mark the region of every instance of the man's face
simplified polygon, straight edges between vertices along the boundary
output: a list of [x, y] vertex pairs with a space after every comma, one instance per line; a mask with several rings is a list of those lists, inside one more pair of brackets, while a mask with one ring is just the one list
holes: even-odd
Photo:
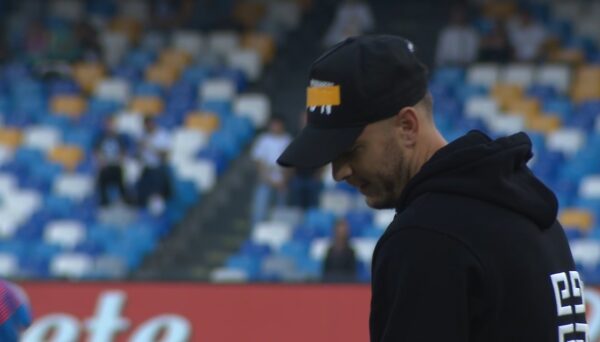
[[352, 148], [333, 161], [333, 177], [338, 181], [344, 180], [359, 190], [366, 198], [366, 204], [375, 209], [393, 208], [409, 178], [409, 168], [407, 162], [407, 156], [393, 130], [389, 125], [388, 120], [384, 120], [368, 125], [356, 141]]

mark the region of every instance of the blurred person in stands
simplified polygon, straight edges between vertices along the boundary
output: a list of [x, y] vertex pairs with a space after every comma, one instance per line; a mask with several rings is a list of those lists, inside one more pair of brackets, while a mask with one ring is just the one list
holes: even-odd
[[254, 195], [252, 218], [252, 224], [254, 225], [266, 219], [273, 198], [278, 206], [282, 206], [286, 204], [288, 174], [276, 162], [278, 156], [280, 155], [291, 140], [291, 136], [286, 131], [283, 121], [279, 118], [271, 118], [268, 126], [268, 130], [260, 135], [252, 149], [251, 155], [256, 165], [258, 173], [258, 183]]
[[482, 36], [479, 45], [478, 60], [482, 62], [503, 63], [508, 63], [512, 58], [513, 54], [513, 50], [509, 41], [505, 23], [499, 20], [493, 23], [489, 31]]
[[324, 37], [324, 45], [328, 47], [341, 41], [348, 37], [368, 33], [374, 30], [375, 26], [375, 21], [370, 7], [368, 3], [360, 0], [346, 0], [338, 7], [333, 22]]
[[117, 131], [114, 118], [110, 118], [105, 121], [103, 128], [96, 139], [94, 146], [94, 153], [98, 166], [98, 171], [96, 179], [96, 188], [100, 198], [100, 205], [103, 207], [108, 207], [111, 201], [110, 191], [114, 188], [116, 188], [122, 200], [126, 203], [130, 203], [130, 197], [124, 185], [123, 168], [123, 161], [127, 147], [127, 137], [121, 134]]
[[307, 92], [308, 124], [286, 149], [277, 161], [284, 167], [317, 167], [331, 162], [334, 180], [346, 182], [360, 190], [369, 206], [376, 209], [395, 208], [397, 214], [375, 246], [372, 263], [372, 292], [370, 326], [371, 341], [436, 341], [471, 342], [588, 340], [583, 283], [576, 269], [565, 233], [557, 220], [558, 204], [556, 196], [526, 166], [532, 155], [532, 142], [524, 132], [494, 140], [476, 129], [449, 143], [440, 134], [433, 118], [433, 98], [428, 89], [428, 70], [418, 59], [414, 44], [400, 37], [385, 35], [352, 37], [326, 51], [311, 65]]
[[32, 323], [32, 315], [29, 300], [23, 289], [17, 285], [8, 281], [0, 280], [0, 341], [9, 342], [17, 342], [25, 329]]
[[518, 16], [508, 21], [507, 26], [509, 39], [514, 50], [514, 58], [520, 62], [533, 62], [538, 61], [543, 57], [542, 55], [543, 49], [548, 37], [548, 35], [544, 27], [532, 17], [531, 13], [528, 10], [522, 9]]
[[[290, 193], [289, 198], [290, 205], [302, 208], [304, 210], [318, 206], [320, 194], [323, 188], [323, 177], [324, 167], [317, 167], [315, 168], [300, 168], [293, 170], [290, 181], [289, 190]], [[306, 126], [306, 116], [304, 111], [301, 116], [301, 127]]]
[[467, 22], [467, 14], [465, 10], [462, 6], [455, 6], [450, 14], [450, 21], [448, 25], [441, 30], [438, 40], [436, 51], [436, 62], [437, 66], [450, 65], [465, 66], [475, 61], [477, 57], [479, 39], [478, 34], [474, 28]]
[[327, 252], [323, 267], [323, 274], [322, 279], [326, 282], [352, 282], [356, 281], [357, 267], [355, 252], [349, 241], [349, 230], [347, 220], [341, 219], [335, 224], [333, 241]]
[[165, 129], [158, 127], [155, 121], [152, 117], [144, 117], [144, 135], [139, 142], [139, 145], [143, 167], [140, 177], [136, 185], [138, 200], [138, 204], [142, 207], [147, 207], [152, 213], [157, 214], [162, 213], [165, 207], [165, 202], [171, 198], [172, 190], [170, 172], [168, 161], [168, 152], [170, 144], [170, 135]]

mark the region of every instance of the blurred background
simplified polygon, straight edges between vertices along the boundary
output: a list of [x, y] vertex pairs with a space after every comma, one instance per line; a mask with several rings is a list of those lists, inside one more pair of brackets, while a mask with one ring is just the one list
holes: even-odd
[[[329, 168], [291, 171], [279, 168], [274, 161], [303, 124], [309, 65], [324, 49], [349, 36], [372, 33], [400, 34], [413, 42], [430, 71], [430, 89], [435, 99], [434, 114], [438, 127], [449, 142], [474, 128], [495, 137], [526, 131], [533, 141], [535, 155], [529, 166], [557, 195], [560, 205], [559, 219], [565, 227], [579, 271], [588, 285], [600, 285], [600, 110], [600, 0], [455, 1], [411, 0], [338, 1], [334, 0], [80, 0], [2, 0], [0, 8], [0, 277], [24, 283], [40, 313], [71, 310], [46, 300], [49, 293], [81, 293], [88, 317], [94, 302], [109, 287], [122, 288], [130, 296], [140, 296], [136, 287], [147, 283], [166, 294], [179, 292], [164, 285], [195, 281], [199, 286], [189, 291], [205, 297], [213, 283], [236, 283], [235, 291], [258, 290], [248, 283], [268, 284], [270, 291], [286, 291], [274, 284], [358, 283], [345, 300], [360, 298], [359, 335], [365, 338], [371, 257], [374, 246], [395, 212], [370, 210], [358, 192], [332, 180]], [[335, 324], [328, 321], [329, 340], [340, 340]], [[327, 304], [328, 293], [314, 302]], [[587, 300], [598, 301], [592, 291]]]

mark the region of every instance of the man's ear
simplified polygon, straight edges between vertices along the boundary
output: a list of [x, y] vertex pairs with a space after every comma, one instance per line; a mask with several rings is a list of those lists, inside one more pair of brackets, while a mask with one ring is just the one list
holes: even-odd
[[413, 107], [404, 107], [394, 116], [393, 123], [396, 133], [400, 136], [405, 147], [413, 147], [416, 143], [419, 131], [419, 117], [415, 108]]

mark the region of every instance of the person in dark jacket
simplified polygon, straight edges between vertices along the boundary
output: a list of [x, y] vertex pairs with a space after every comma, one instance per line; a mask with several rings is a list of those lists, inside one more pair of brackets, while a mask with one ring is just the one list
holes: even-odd
[[333, 240], [327, 251], [323, 267], [323, 282], [355, 282], [357, 279], [357, 262], [355, 252], [350, 243], [348, 223], [345, 219], [337, 220], [334, 230]]
[[438, 131], [432, 117], [433, 100], [427, 88], [427, 70], [416, 56], [414, 45], [399, 36], [363, 36], [348, 39], [327, 51], [312, 64], [310, 74], [310, 85], [307, 92], [308, 124], [277, 160], [283, 166], [314, 167], [332, 162], [334, 179], [356, 186], [372, 208], [396, 208], [395, 217], [375, 247], [372, 264], [372, 295], [370, 321], [370, 341], [522, 342], [588, 341], [583, 283], [575, 267], [566, 237], [557, 217], [557, 201], [553, 193], [532, 174], [526, 163], [532, 156], [531, 140], [523, 133], [493, 140], [479, 131], [472, 131], [448, 144]]

